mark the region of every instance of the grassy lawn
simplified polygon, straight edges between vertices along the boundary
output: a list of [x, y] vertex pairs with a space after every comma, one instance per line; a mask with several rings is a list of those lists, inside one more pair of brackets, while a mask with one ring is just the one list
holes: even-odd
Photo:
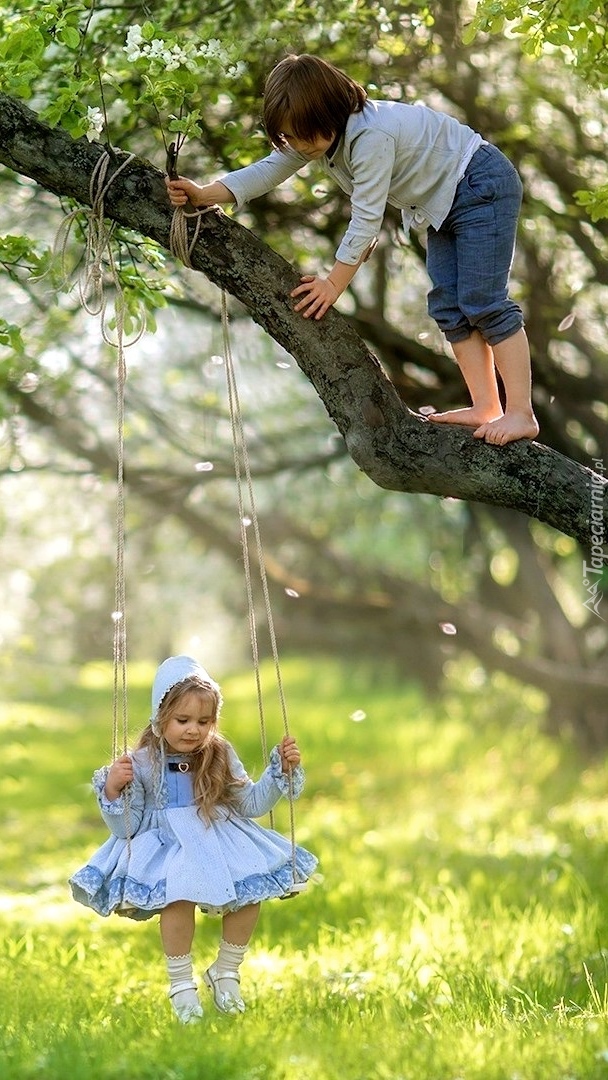
[[[197, 1027], [179, 1027], [169, 1009], [157, 921], [141, 925], [95, 916], [70, 901], [65, 879], [107, 835], [87, 784], [94, 767], [108, 760], [111, 743], [111, 674], [103, 664], [85, 668], [74, 678], [14, 684], [0, 704], [2, 735], [0, 881], [1, 1018], [0, 1077], [81, 1080], [558, 1080], [608, 1078], [608, 908], [605, 855], [608, 826], [608, 767], [581, 763], [572, 746], [554, 743], [539, 733], [539, 698], [499, 679], [480, 687], [464, 679], [441, 705], [429, 703], [418, 690], [348, 665], [290, 660], [283, 667], [293, 732], [299, 738], [309, 776], [306, 792], [296, 807], [297, 838], [321, 858], [317, 883], [297, 899], [266, 904], [242, 976], [248, 1012], [237, 1020], [216, 1014], [202, 986], [205, 1019]], [[224, 729], [255, 777], [262, 767], [252, 673], [224, 678]], [[130, 673], [130, 714], [133, 736], [146, 722], [152, 668], [136, 667]], [[195, 966], [202, 972], [214, 954], [219, 922], [200, 916], [195, 943]], [[273, 742], [282, 733], [273, 697], [266, 717]], [[280, 808], [275, 826], [288, 831], [287, 807]]]

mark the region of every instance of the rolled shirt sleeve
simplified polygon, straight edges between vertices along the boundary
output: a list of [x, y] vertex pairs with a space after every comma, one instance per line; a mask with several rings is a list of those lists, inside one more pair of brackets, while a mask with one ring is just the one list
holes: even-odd
[[241, 209], [246, 203], [265, 194], [274, 189], [309, 163], [309, 159], [293, 150], [287, 148], [283, 151], [274, 150], [271, 154], [257, 162], [228, 174], [220, 178], [221, 182], [233, 194], [237, 209]]
[[350, 150], [352, 172], [351, 219], [347, 230], [336, 252], [336, 259], [349, 265], [357, 264], [373, 240], [379, 234], [385, 214], [395, 162], [395, 141], [392, 135], [381, 130], [368, 129], [363, 131], [353, 140]]

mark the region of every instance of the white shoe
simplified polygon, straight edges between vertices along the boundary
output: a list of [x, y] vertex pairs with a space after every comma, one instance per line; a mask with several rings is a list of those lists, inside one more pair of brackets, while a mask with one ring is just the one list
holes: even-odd
[[215, 962], [207, 970], [203, 976], [203, 980], [212, 993], [217, 1010], [226, 1014], [233, 1015], [244, 1012], [246, 1007], [244, 1002], [239, 993], [228, 989], [222, 990], [220, 983], [229, 980], [237, 985], [241, 982], [238, 971], [225, 972], [219, 975]]
[[176, 1016], [182, 1024], [193, 1024], [198, 1022], [204, 1015], [202, 1007], [198, 998], [196, 984], [189, 980], [173, 985], [169, 992], [170, 1001]]

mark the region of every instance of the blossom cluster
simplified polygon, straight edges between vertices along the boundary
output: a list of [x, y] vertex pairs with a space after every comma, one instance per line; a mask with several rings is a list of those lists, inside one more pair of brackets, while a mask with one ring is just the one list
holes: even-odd
[[232, 62], [228, 52], [218, 39], [211, 39], [197, 47], [193, 46], [183, 47], [177, 44], [169, 44], [163, 39], [155, 38], [151, 41], [145, 41], [141, 25], [135, 24], [128, 29], [124, 48], [129, 62], [134, 62], [143, 58], [158, 62], [167, 72], [183, 67], [192, 72], [198, 70], [197, 58], [203, 58], [214, 61], [224, 69], [225, 75], [229, 78], [239, 78], [246, 70], [246, 64], [242, 61]]
[[100, 108], [88, 106], [87, 111], [87, 118], [88, 128], [86, 135], [89, 142], [94, 141], [98, 135], [102, 132], [104, 125], [104, 119], [103, 114]]

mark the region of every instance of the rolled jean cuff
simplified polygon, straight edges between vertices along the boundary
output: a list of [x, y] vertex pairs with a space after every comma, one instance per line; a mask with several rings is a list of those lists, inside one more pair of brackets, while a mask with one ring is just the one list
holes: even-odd
[[522, 313], [518, 318], [513, 317], [508, 324], [504, 324], [496, 328], [492, 331], [485, 331], [481, 328], [473, 325], [456, 327], [452, 330], [448, 330], [444, 331], [447, 341], [452, 344], [456, 344], [464, 341], [471, 337], [474, 331], [478, 331], [490, 347], [497, 345], [519, 332], [525, 325]]

